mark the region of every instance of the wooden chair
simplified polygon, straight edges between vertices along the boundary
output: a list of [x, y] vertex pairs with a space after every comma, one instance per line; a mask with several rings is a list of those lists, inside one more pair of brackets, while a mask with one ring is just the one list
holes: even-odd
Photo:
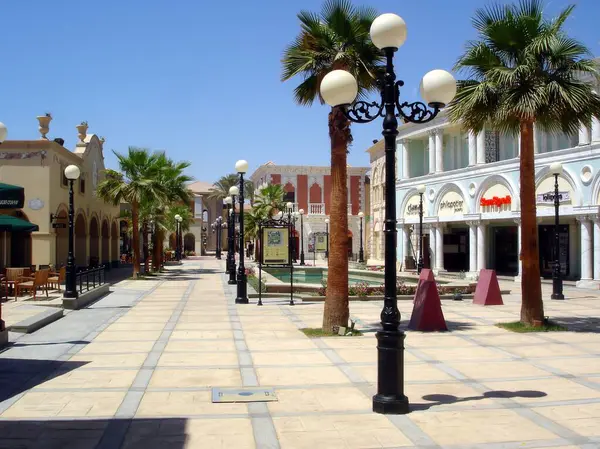
[[45, 289], [47, 298], [48, 296], [48, 286], [49, 270], [47, 269], [36, 271], [33, 277], [26, 278], [22, 278], [16, 285], [16, 296], [18, 296], [22, 290], [32, 291], [33, 297], [35, 301], [38, 288]]
[[0, 287], [3, 285], [6, 299], [8, 299], [8, 292], [11, 287], [15, 295], [15, 301], [17, 298], [17, 286], [20, 280], [24, 278], [29, 276], [31, 272], [31, 268], [6, 268], [6, 272], [4, 278], [0, 282]]
[[58, 272], [52, 272], [49, 274], [48, 283], [49, 284], [51, 288], [55, 286], [59, 293], [61, 292], [61, 284], [65, 283], [66, 275], [66, 267], [61, 267]]

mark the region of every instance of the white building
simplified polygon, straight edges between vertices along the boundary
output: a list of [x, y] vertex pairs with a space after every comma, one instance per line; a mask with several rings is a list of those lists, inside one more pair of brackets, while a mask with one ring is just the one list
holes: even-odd
[[[462, 272], [473, 275], [483, 268], [495, 269], [499, 275], [520, 276], [519, 138], [487, 129], [477, 135], [467, 134], [457, 125], [451, 124], [443, 113], [431, 122], [424, 125], [404, 124], [399, 129], [397, 156], [397, 175], [398, 260], [402, 270], [414, 268], [418, 250], [419, 196], [415, 188], [422, 183], [427, 187], [424, 196], [424, 263], [437, 271]], [[561, 162], [565, 170], [559, 178], [559, 189], [563, 198], [560, 208], [560, 255], [561, 267], [566, 278], [579, 281], [578, 286], [600, 285], [600, 124], [596, 119], [590, 127], [581, 128], [579, 135], [547, 134], [535, 129], [536, 190], [541, 273], [545, 277], [551, 277], [554, 255], [553, 203], [554, 179], [549, 170], [550, 163]], [[371, 263], [378, 263], [383, 259], [384, 175], [383, 141], [367, 150], [371, 154], [372, 180], [373, 250]]]

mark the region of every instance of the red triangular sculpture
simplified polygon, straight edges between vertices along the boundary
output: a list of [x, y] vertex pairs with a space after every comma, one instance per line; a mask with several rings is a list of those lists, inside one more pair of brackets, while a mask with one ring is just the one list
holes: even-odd
[[415, 296], [413, 310], [408, 328], [412, 330], [424, 332], [446, 331], [448, 330], [441, 306], [440, 298], [435, 280], [422, 280], [417, 290]]
[[424, 268], [421, 271], [415, 293], [415, 298], [413, 298], [413, 304], [420, 287], [423, 281], [431, 281], [435, 282], [435, 280], [434, 275], [432, 270]]
[[473, 301], [473, 304], [488, 306], [489, 305], [503, 305], [503, 302], [496, 274], [495, 270], [487, 269], [481, 269]]

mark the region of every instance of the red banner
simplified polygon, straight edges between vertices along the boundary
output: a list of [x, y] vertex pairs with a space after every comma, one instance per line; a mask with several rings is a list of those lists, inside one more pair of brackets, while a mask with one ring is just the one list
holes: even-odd
[[504, 205], [510, 205], [512, 201], [510, 195], [505, 196], [507, 197], [498, 197], [494, 196], [492, 199], [481, 198], [480, 202], [480, 206], [482, 207], [486, 207], [491, 206], [500, 207]]

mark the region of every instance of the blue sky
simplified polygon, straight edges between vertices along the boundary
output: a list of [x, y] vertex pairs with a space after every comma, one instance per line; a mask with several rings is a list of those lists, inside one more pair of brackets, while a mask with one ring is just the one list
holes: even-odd
[[[49, 137], [63, 137], [71, 150], [77, 140], [75, 125], [88, 120], [91, 132], [106, 137], [105, 152], [107, 166], [115, 168], [113, 150], [124, 153], [129, 145], [166, 150], [173, 159], [191, 161], [190, 174], [199, 180], [212, 181], [232, 170], [236, 160], [243, 158], [250, 162], [250, 170], [270, 160], [278, 164], [329, 165], [330, 158], [326, 107], [318, 105], [308, 108], [294, 105], [292, 92], [297, 82], [280, 83], [282, 51], [298, 32], [297, 12], [302, 9], [320, 11], [321, 0], [234, 0], [217, 2], [202, 0], [106, 0], [90, 2], [71, 0], [2, 0], [1, 17], [2, 67], [0, 71], [0, 120], [9, 127], [9, 139], [38, 139], [36, 116], [50, 111], [54, 116]], [[367, 0], [359, 3], [374, 6], [381, 12], [396, 12], [407, 21], [408, 39], [395, 58], [398, 77], [406, 81], [403, 97], [415, 100], [421, 75], [434, 68], [450, 69], [467, 40], [475, 36], [469, 21], [475, 9], [488, 3], [481, 0]], [[546, 8], [551, 16], [570, 3], [578, 5], [566, 27], [570, 34], [587, 44], [595, 55], [600, 55], [600, 37], [596, 22], [600, 14], [599, 0], [549, 0]], [[355, 139], [348, 161], [353, 167], [370, 164], [365, 149], [380, 136], [381, 123], [352, 126]]]

